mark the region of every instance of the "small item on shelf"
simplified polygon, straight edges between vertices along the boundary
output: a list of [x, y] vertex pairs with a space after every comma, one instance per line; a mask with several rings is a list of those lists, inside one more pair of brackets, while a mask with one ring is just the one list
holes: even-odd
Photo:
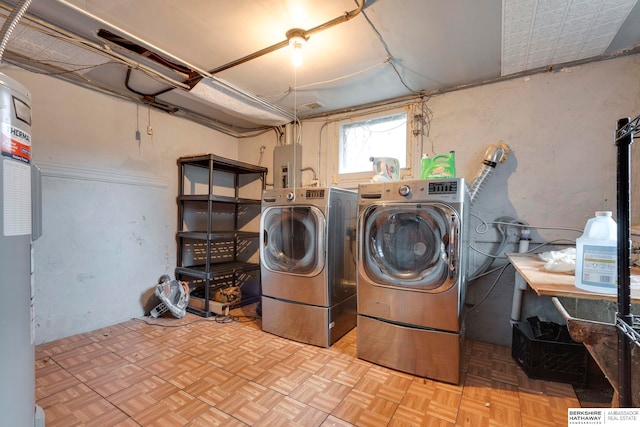
[[576, 239], [576, 254], [575, 287], [592, 292], [610, 294], [616, 294], [618, 290], [618, 282], [617, 257], [618, 253], [617, 234], [617, 224], [612, 218], [612, 211], [597, 211], [594, 217], [588, 220], [582, 236]]
[[543, 252], [538, 255], [541, 259], [545, 261], [544, 269], [545, 271], [561, 273], [573, 274], [575, 273], [576, 255], [576, 247], [570, 247], [562, 250]]
[[241, 300], [242, 295], [240, 286], [230, 286], [232, 287], [222, 288], [215, 291], [214, 300], [221, 303], [227, 303], [233, 305], [238, 304]]

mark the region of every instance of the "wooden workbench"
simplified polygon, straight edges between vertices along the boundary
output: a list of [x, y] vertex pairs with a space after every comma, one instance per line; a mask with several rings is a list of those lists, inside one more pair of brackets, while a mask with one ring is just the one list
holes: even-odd
[[[606, 294], [592, 292], [576, 288], [574, 284], [574, 275], [565, 273], [548, 272], [544, 268], [545, 262], [538, 255], [532, 254], [527, 254], [513, 253], [507, 255], [508, 259], [532, 289], [539, 295], [570, 297], [586, 299], [592, 299], [617, 301], [617, 294], [610, 295]], [[640, 303], [640, 289], [631, 289], [631, 297], [632, 303]], [[633, 267], [632, 274], [640, 274], [640, 269]]]

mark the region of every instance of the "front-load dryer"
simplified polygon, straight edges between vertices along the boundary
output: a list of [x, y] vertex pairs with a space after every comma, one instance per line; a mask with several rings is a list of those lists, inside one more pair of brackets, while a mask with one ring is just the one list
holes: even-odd
[[424, 180], [363, 184], [359, 186], [358, 197], [359, 211], [357, 225], [358, 244], [357, 261], [357, 290], [358, 314], [357, 353], [358, 357], [386, 367], [420, 376], [453, 383], [459, 383], [461, 351], [464, 334], [463, 310], [466, 287], [467, 254], [468, 192], [464, 179]]
[[357, 192], [333, 187], [315, 188], [269, 189], [263, 192], [261, 222], [260, 253], [262, 292], [262, 330], [282, 337], [327, 348], [356, 326], [356, 249], [355, 240], [357, 209]]

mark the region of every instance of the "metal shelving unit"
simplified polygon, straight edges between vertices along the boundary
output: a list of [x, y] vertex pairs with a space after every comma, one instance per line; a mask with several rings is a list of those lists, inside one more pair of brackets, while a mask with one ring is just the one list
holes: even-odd
[[[212, 301], [227, 303], [230, 308], [258, 302], [261, 296], [260, 269], [258, 255], [260, 203], [265, 184], [266, 168], [241, 162], [210, 154], [204, 154], [178, 158], [179, 180], [177, 202], [178, 206], [177, 255], [176, 279], [189, 282], [191, 298], [188, 311], [206, 317], [216, 314], [212, 309]], [[215, 300], [220, 292], [240, 289], [242, 297], [238, 300]]]
[[618, 329], [619, 407], [632, 407], [632, 390], [631, 377], [632, 355], [632, 345], [640, 346], [640, 335], [637, 329], [640, 325], [637, 318], [631, 313], [631, 294], [630, 290], [631, 264], [630, 221], [631, 181], [631, 145], [635, 136], [640, 135], [640, 115], [634, 119], [625, 118], [618, 120], [615, 137], [615, 144], [617, 148], [617, 209], [618, 231], [618, 287], [616, 323]]

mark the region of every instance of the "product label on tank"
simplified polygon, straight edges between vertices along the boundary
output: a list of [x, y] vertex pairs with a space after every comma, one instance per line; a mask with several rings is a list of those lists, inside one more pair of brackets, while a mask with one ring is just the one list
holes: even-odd
[[31, 234], [32, 228], [31, 217], [31, 166], [4, 158], [2, 161], [2, 198], [3, 232], [4, 236], [12, 236], [27, 235]]
[[613, 287], [617, 286], [617, 247], [613, 247], [589, 245], [584, 245], [584, 252], [582, 276], [583, 283], [596, 286]]
[[2, 156], [26, 163], [31, 163], [31, 135], [23, 130], [6, 123], [2, 123], [0, 133], [1, 131]]

